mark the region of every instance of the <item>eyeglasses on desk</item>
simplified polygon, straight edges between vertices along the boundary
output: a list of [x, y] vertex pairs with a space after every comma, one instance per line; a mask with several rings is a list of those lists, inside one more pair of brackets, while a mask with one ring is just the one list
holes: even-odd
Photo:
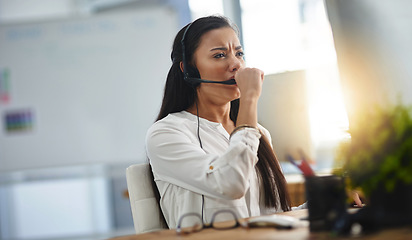
[[[198, 232], [206, 228], [213, 228], [219, 230], [224, 230], [229, 229], [236, 228], [240, 226], [243, 227], [247, 227], [247, 223], [240, 223], [236, 215], [233, 211], [226, 209], [220, 210], [215, 212], [212, 216], [211, 221], [209, 224], [203, 222], [202, 216], [198, 213], [187, 213], [183, 215], [179, 218], [178, 223], [176, 230], [176, 234], [187, 234], [191, 233]], [[220, 219], [224, 219], [224, 221], [218, 220]]]

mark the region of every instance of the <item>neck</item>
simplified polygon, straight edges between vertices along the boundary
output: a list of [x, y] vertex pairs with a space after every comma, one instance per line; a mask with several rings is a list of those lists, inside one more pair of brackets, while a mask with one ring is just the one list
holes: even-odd
[[198, 102], [198, 112], [196, 108], [196, 103], [187, 109], [187, 111], [195, 115], [197, 115], [197, 111], [199, 116], [200, 117], [206, 119], [213, 122], [221, 123], [223, 126], [227, 131], [229, 133], [233, 130], [234, 126], [233, 122], [230, 118], [230, 102], [226, 104], [222, 105], [206, 104], [203, 102]]

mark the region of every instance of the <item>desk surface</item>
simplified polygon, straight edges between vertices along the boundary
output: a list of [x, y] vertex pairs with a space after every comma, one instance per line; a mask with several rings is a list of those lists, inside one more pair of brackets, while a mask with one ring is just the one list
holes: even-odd
[[[383, 230], [375, 233], [364, 236], [359, 236], [351, 238], [343, 238], [345, 237], [334, 238], [329, 232], [315, 232], [317, 233], [310, 232], [308, 227], [302, 227], [289, 230], [284, 230], [272, 228], [251, 228], [247, 229], [239, 227], [235, 229], [225, 230], [205, 229], [199, 232], [183, 236], [180, 236], [176, 234], [175, 230], [165, 230], [135, 235], [112, 238], [111, 240], [139, 240], [143, 239], [148, 240], [173, 240], [178, 239], [193, 240], [222, 239], [226, 240], [237, 239], [243, 240], [250, 239], [256, 240], [263, 239], [267, 240], [274, 239], [289, 239], [298, 240], [321, 239], [364, 239], [383, 240], [412, 239], [412, 228], [410, 227]], [[299, 218], [307, 217], [307, 210], [297, 210], [278, 214], [293, 216]]]

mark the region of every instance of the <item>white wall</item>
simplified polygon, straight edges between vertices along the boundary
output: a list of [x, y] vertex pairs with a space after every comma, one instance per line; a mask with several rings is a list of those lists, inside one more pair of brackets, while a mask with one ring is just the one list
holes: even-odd
[[76, 6], [74, 0], [38, 0], [34, 1], [22, 0], [0, 0], [0, 22], [6, 23], [7, 22], [13, 22], [17, 21], [20, 22], [29, 20], [40, 19], [47, 19], [60, 18], [71, 15], [76, 10]]
[[108, 196], [108, 181], [102, 177], [55, 179], [16, 183], [5, 186], [0, 186], [0, 193], [8, 195], [8, 199], [7, 206], [0, 207], [3, 215], [5, 211], [9, 213], [3, 220], [0, 225], [5, 230], [0, 236], [6, 239], [50, 239], [65, 236], [77, 237], [109, 232], [112, 227], [112, 218]]
[[146, 131], [155, 119], [160, 106], [165, 77], [170, 66], [170, 57], [171, 45], [178, 26], [177, 14], [169, 7], [157, 7], [63, 19], [52, 21], [41, 21], [22, 24], [4, 24], [0, 26], [0, 68], [9, 72], [9, 101], [0, 103], [1, 125], [5, 125], [5, 117], [9, 114], [21, 111], [28, 112], [32, 115], [32, 128], [21, 131], [9, 131], [3, 128], [0, 132], [0, 171], [8, 171], [32, 168], [81, 164], [111, 163], [141, 161], [145, 159], [144, 139]]

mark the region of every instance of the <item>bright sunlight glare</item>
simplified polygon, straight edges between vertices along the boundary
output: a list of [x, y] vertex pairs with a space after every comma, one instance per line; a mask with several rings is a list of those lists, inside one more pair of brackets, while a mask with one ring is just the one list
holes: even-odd
[[308, 84], [309, 100], [309, 110], [308, 108], [312, 140], [315, 146], [327, 143], [330, 144], [336, 143], [347, 137], [348, 124], [349, 125], [344, 103], [342, 94], [340, 88], [337, 69], [332, 66], [327, 69], [308, 69], [306, 75], [308, 83], [315, 81], [318, 83], [316, 87], [312, 84]]

